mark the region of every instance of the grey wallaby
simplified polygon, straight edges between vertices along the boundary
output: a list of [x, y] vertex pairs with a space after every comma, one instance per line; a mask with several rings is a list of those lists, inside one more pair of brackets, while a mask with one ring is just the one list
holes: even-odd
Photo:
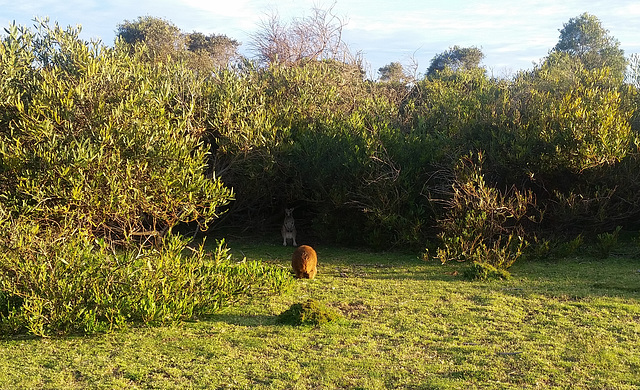
[[294, 208], [285, 208], [285, 217], [283, 225], [281, 229], [281, 233], [283, 238], [283, 246], [287, 246], [287, 240], [290, 239], [292, 240], [293, 246], [297, 246], [296, 239], [296, 234], [295, 221], [292, 215]]

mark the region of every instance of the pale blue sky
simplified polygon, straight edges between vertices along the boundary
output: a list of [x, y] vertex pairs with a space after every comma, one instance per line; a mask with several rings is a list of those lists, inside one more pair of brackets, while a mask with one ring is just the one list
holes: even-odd
[[[360, 51], [369, 65], [370, 74], [376, 77], [378, 68], [393, 61], [409, 64], [412, 58], [418, 62], [418, 72], [424, 72], [433, 56], [446, 50], [453, 45], [481, 47], [485, 55], [484, 65], [496, 76], [503, 76], [524, 69], [530, 69], [533, 62], [539, 62], [558, 41], [559, 29], [571, 18], [587, 12], [597, 16], [610, 34], [619, 40], [626, 55], [640, 52], [640, 2], [636, 0], [611, 0], [607, 1], [585, 0], [538, 0], [528, 1], [506, 0], [474, 1], [450, 0], [336, 0], [333, 9], [334, 13], [345, 20], [344, 39], [354, 51]], [[12, 22], [30, 26], [34, 16], [47, 16], [64, 26], [82, 24], [84, 38], [99, 38], [109, 45], [113, 43], [115, 27], [123, 21], [147, 15], [168, 19], [184, 31], [223, 34], [242, 42], [241, 51], [248, 55], [250, 35], [267, 15], [276, 10], [283, 20], [308, 15], [313, 7], [327, 8], [334, 4], [333, 0], [68, 0], [0, 0], [0, 26], [5, 27]]]

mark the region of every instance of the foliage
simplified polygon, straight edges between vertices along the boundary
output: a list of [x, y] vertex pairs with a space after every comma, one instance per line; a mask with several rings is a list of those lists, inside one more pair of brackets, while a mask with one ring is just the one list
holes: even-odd
[[0, 187], [3, 202], [11, 214], [30, 218], [44, 225], [54, 225], [67, 221], [98, 236], [123, 243], [131, 238], [158, 239], [178, 223], [197, 221], [205, 226], [233, 196], [218, 178], [209, 179], [202, 174], [207, 151], [200, 142], [204, 131], [194, 112], [195, 96], [190, 92], [199, 87], [197, 76], [177, 63], [155, 64], [143, 61], [145, 47], [139, 47], [132, 57], [124, 48], [110, 49], [100, 45], [89, 46], [78, 38], [79, 30], [63, 30], [42, 22], [37, 33], [12, 26], [0, 49], [3, 68], [12, 73], [3, 75], [2, 106], [5, 118], [0, 127], [0, 180], [7, 185]]
[[[541, 239], [559, 235], [595, 234], [635, 223], [640, 215], [640, 191], [637, 126], [639, 100], [636, 85], [622, 85], [614, 66], [617, 44], [590, 14], [570, 20], [561, 33], [560, 43], [540, 65], [511, 79], [492, 79], [480, 65], [482, 50], [455, 46], [432, 60], [433, 74], [407, 83], [397, 62], [382, 68], [380, 81], [365, 80], [361, 64], [350, 55], [341, 37], [343, 22], [329, 10], [315, 10], [311, 16], [285, 23], [274, 15], [253, 39], [260, 64], [243, 63], [236, 66], [193, 66], [196, 53], [211, 57], [236, 47], [222, 37], [183, 33], [166, 20], [148, 17], [120, 25], [122, 35], [113, 49], [79, 42], [74, 32], [14, 31], [5, 39], [1, 101], [0, 191], [12, 216], [28, 215], [51, 227], [68, 218], [94, 234], [117, 242], [152, 241], [182, 222], [208, 224], [224, 210], [227, 214], [219, 224], [264, 232], [277, 231], [283, 206], [296, 206], [301, 232], [331, 241], [365, 244], [380, 250], [396, 246], [422, 247], [438, 233], [443, 239], [443, 258], [461, 260], [475, 258], [508, 267], [537, 233]], [[455, 172], [462, 158], [481, 152], [484, 157], [482, 171], [475, 180]], [[172, 41], [167, 54], [154, 45]], [[484, 240], [474, 236], [476, 229], [484, 233]]]
[[598, 69], [604, 67], [609, 67], [612, 71], [612, 76], [616, 79], [621, 81], [623, 77], [627, 63], [627, 61], [624, 56], [624, 51], [619, 47], [620, 43], [614, 38], [609, 35], [609, 31], [603, 28], [599, 19], [595, 16], [584, 12], [582, 15], [571, 19], [566, 23], [560, 31], [559, 41], [553, 49], [551, 55], [552, 56], [556, 53], [565, 53], [574, 58], [578, 59], [585, 67], [588, 70]]
[[439, 248], [437, 256], [442, 263], [454, 260], [459, 261], [471, 261], [488, 264], [499, 269], [508, 269], [522, 254], [522, 250], [527, 244], [525, 237], [525, 222], [539, 222], [541, 217], [538, 212], [533, 194], [529, 191], [522, 193], [515, 188], [503, 193], [487, 185], [481, 170], [483, 155], [478, 153], [478, 161], [474, 162], [470, 157], [460, 162], [452, 187], [453, 192], [446, 202], [447, 213], [439, 222], [443, 247]]
[[480, 49], [474, 46], [465, 48], [457, 46], [450, 47], [447, 51], [438, 54], [432, 59], [429, 67], [426, 73], [427, 76], [437, 76], [438, 73], [448, 69], [455, 72], [461, 70], [467, 71], [478, 68], [480, 63], [484, 57], [484, 55]]
[[136, 43], [144, 42], [151, 50], [154, 56], [160, 59], [165, 59], [173, 54], [184, 46], [184, 39], [179, 28], [169, 21], [164, 19], [150, 16], [139, 17], [133, 21], [126, 20], [117, 26], [116, 36], [126, 43], [133, 46]]
[[26, 332], [39, 337], [70, 333], [95, 333], [121, 328], [130, 323], [150, 325], [164, 324], [203, 317], [212, 313], [244, 296], [280, 292], [290, 285], [290, 276], [284, 269], [268, 267], [256, 262], [233, 263], [228, 250], [221, 241], [212, 252], [205, 251], [203, 246], [194, 249], [187, 246], [189, 240], [176, 236], [167, 237], [161, 250], [152, 248], [114, 252], [102, 239], [96, 240], [85, 231], [69, 227], [63, 231], [44, 230], [34, 223], [22, 220], [4, 221], [1, 227], [5, 233], [0, 240], [0, 286], [3, 308], [0, 312], [0, 327], [5, 335]]
[[595, 244], [595, 250], [598, 256], [602, 258], [608, 258], [611, 252], [618, 244], [619, 235], [622, 228], [623, 227], [619, 226], [612, 232], [604, 232], [597, 235], [597, 240]]
[[43, 336], [65, 333], [95, 333], [123, 327], [128, 323], [162, 324], [205, 316], [242, 296], [279, 291], [287, 285], [288, 273], [255, 263], [232, 264], [224, 247], [218, 246], [211, 256], [201, 247], [186, 256], [187, 241], [170, 233], [178, 223], [196, 223], [205, 230], [234, 195], [208, 167], [210, 150], [203, 141], [205, 131], [200, 104], [206, 79], [180, 61], [148, 61], [148, 47], [141, 43], [132, 48], [121, 44], [108, 48], [99, 43], [88, 44], [78, 38], [80, 29], [51, 27], [46, 20], [38, 22], [37, 31], [10, 25], [0, 47], [1, 84], [0, 123], [0, 225], [4, 233], [0, 239], [0, 326], [4, 334], [24, 333]]
[[291, 307], [279, 315], [277, 321], [278, 323], [296, 326], [305, 325], [311, 325], [318, 326], [333, 321], [341, 317], [336, 312], [328, 308], [316, 300], [312, 299], [308, 299], [305, 303], [295, 303], [291, 305]]
[[549, 92], [537, 91], [532, 92], [532, 107], [538, 119], [532, 119], [531, 130], [539, 134], [539, 138], [542, 143], [552, 146], [555, 150], [550, 150], [548, 154], [542, 156], [542, 165], [552, 169], [564, 167], [574, 171], [581, 171], [603, 165], [611, 165], [622, 160], [628, 153], [636, 135], [632, 133], [629, 123], [631, 112], [626, 109], [621, 93], [618, 89], [605, 86], [610, 75], [607, 69], [582, 72], [578, 81], [565, 92], [561, 92], [553, 99]]
[[224, 35], [213, 34], [207, 35], [198, 32], [184, 33], [179, 28], [169, 21], [164, 19], [150, 16], [144, 16], [132, 21], [126, 20], [117, 26], [116, 41], [120, 40], [131, 48], [134, 53], [136, 44], [144, 43], [149, 49], [149, 56], [155, 60], [165, 62], [177, 59], [185, 59], [191, 68], [207, 73], [212, 71], [227, 67], [239, 58], [238, 52], [239, 42]]
[[404, 68], [400, 62], [392, 62], [378, 69], [379, 77], [379, 81], [384, 82], [388, 82], [401, 84], [405, 84], [410, 81], [411, 81], [411, 77], [406, 74]]

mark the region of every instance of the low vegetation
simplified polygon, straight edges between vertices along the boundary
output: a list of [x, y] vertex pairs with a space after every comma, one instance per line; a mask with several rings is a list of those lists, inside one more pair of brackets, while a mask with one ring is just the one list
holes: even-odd
[[312, 299], [309, 299], [305, 302], [292, 304], [291, 307], [280, 314], [277, 319], [277, 323], [283, 324], [287, 324], [295, 326], [304, 325], [321, 325], [336, 320], [341, 317], [335, 312], [316, 300]]

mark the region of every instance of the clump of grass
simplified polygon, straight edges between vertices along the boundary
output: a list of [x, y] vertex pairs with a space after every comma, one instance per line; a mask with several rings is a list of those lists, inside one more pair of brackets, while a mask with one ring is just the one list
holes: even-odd
[[507, 280], [511, 278], [511, 274], [506, 270], [497, 268], [487, 263], [475, 262], [462, 273], [464, 277], [470, 280], [481, 280], [498, 279], [502, 279]]
[[295, 326], [306, 325], [319, 325], [339, 319], [341, 316], [337, 313], [314, 299], [309, 299], [303, 303], [295, 303], [288, 309], [278, 316], [277, 322], [281, 324], [286, 324]]

